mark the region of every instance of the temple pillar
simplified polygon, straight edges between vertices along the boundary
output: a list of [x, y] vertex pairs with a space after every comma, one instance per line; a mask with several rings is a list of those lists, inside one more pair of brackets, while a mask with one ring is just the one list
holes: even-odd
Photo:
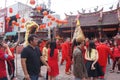
[[100, 40], [102, 38], [102, 34], [101, 27], [98, 27], [99, 36]]

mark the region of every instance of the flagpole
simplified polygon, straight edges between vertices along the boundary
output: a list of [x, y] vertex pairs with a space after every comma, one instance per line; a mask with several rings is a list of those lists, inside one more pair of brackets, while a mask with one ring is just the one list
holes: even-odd
[[[72, 38], [72, 28], [73, 30], [72, 25], [72, 19], [71, 17], [70, 21], [71, 33], [71, 40]], [[72, 16], [72, 14], [74, 13], [70, 12], [71, 16]]]
[[[118, 2], [120, 5], [120, 0]], [[119, 7], [119, 6], [118, 5], [118, 7]]]

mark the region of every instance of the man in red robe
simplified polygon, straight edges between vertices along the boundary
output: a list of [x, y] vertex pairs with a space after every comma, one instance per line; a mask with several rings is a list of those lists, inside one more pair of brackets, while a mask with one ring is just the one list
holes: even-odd
[[66, 62], [66, 64], [65, 73], [69, 75], [70, 74], [71, 74], [70, 70], [71, 66], [71, 51], [70, 53], [71, 49], [70, 51], [71, 47], [70, 42], [70, 38], [65, 39], [67, 40], [62, 44], [62, 55], [64, 59]]
[[[112, 54], [111, 50], [110, 52], [110, 47], [108, 47], [105, 43], [105, 39], [101, 39], [101, 43], [97, 46], [97, 50], [98, 50], [99, 57], [98, 61], [100, 65], [102, 67], [102, 71], [104, 72], [105, 75], [107, 63], [109, 53], [111, 56]], [[104, 79], [104, 76], [99, 77], [103, 79]]]

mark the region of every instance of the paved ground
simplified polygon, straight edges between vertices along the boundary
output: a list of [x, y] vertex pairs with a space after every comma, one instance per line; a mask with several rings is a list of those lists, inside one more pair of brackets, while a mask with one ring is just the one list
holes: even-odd
[[[64, 73], [65, 65], [60, 65], [59, 69], [60, 73], [58, 77], [57, 76], [57, 80], [74, 80], [74, 76], [71, 74], [72, 75], [67, 75]], [[108, 65], [107, 67], [107, 71], [105, 76], [106, 80], [120, 80], [120, 74], [115, 73], [117, 72], [111, 73], [109, 72], [111, 65]], [[21, 66], [20, 59], [20, 55], [18, 54], [16, 59], [17, 63], [16, 67], [17, 65], [16, 69], [18, 70], [16, 71], [18, 80], [23, 80], [24, 74], [23, 76], [23, 72]], [[41, 70], [43, 70], [41, 72], [44, 77], [43, 77], [38, 80], [45, 80], [46, 68], [44, 65]]]

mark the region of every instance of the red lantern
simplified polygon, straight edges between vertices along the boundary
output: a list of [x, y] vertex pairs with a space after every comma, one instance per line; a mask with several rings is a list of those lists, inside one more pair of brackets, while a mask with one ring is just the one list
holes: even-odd
[[6, 21], [9, 22], [11, 18], [9, 16], [8, 18], [7, 16]]
[[49, 12], [45, 11], [43, 13], [44, 16], [48, 15], [48, 13]]
[[54, 21], [55, 19], [55, 17], [52, 17], [51, 20]]
[[63, 22], [64, 21], [60, 20], [59, 19], [58, 24], [62, 24]]
[[46, 16], [50, 19], [52, 16], [50, 15]]
[[46, 25], [49, 26], [53, 25], [52, 24], [52, 22], [50, 22]]
[[22, 23], [25, 23], [25, 19], [23, 17], [21, 20]]
[[16, 23], [17, 22], [13, 20], [12, 23], [12, 25], [15, 25]]
[[30, 4], [33, 5], [35, 4], [35, 0], [30, 0]]
[[19, 26], [19, 23], [17, 21], [15, 25], [18, 26]]
[[57, 23], [59, 23], [59, 20], [57, 19], [54, 21]]
[[46, 28], [46, 24], [43, 24], [43, 28]]
[[37, 6], [36, 9], [39, 13], [42, 9], [42, 7], [41, 6]]
[[21, 28], [24, 28], [24, 24], [23, 25], [22, 23]]
[[69, 22], [67, 20], [63, 20], [63, 23], [66, 24]]
[[39, 27], [39, 29], [43, 29], [43, 26], [42, 23]]
[[9, 13], [13, 13], [13, 9], [11, 8], [9, 8]]
[[16, 17], [18, 20], [20, 17], [20, 16], [17, 12]]

